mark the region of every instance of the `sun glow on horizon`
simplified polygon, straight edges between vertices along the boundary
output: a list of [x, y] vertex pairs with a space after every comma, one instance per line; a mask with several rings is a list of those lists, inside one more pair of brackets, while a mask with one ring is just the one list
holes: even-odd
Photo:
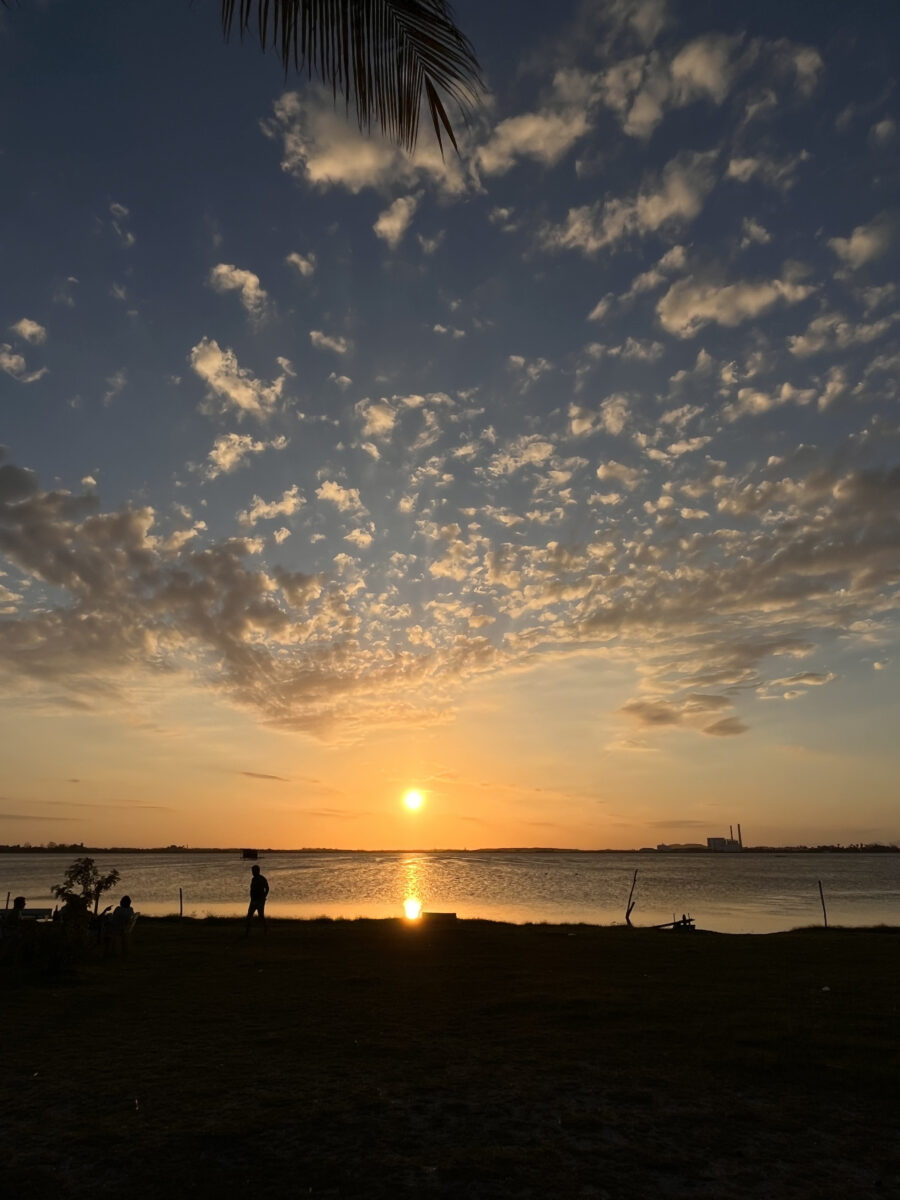
[[403, 905], [405, 916], [408, 920], [416, 920], [420, 918], [422, 909], [422, 901], [414, 897], [410, 897], [404, 900]]
[[424, 797], [420, 791], [413, 789], [406, 792], [403, 798], [403, 803], [406, 808], [411, 811], [416, 811], [422, 808], [424, 801]]

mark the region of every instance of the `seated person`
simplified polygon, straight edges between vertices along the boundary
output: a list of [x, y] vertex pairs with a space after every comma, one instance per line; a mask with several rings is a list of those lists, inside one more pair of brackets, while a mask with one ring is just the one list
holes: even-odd
[[12, 909], [8, 910], [5, 915], [5, 924], [8, 929], [19, 928], [24, 915], [24, 911], [26, 907], [26, 898], [23, 896], [14, 897]]
[[126, 895], [121, 898], [119, 904], [107, 919], [105, 926], [107, 932], [112, 935], [117, 935], [128, 931], [136, 915], [131, 903], [130, 897]]

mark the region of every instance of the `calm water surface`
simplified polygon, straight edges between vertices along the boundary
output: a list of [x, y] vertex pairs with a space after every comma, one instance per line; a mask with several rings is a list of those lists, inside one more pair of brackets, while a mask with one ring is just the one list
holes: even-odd
[[[634, 871], [638, 868], [633, 924], [656, 924], [689, 912], [700, 928], [729, 932], [769, 932], [822, 922], [817, 880], [822, 880], [830, 925], [900, 924], [900, 854], [751, 854], [508, 853], [390, 852], [264, 853], [258, 862], [272, 889], [267, 911], [274, 916], [384, 917], [402, 915], [404, 899], [417, 898], [426, 910], [453, 911], [460, 917], [516, 922], [581, 922], [604, 924], [621, 923]], [[246, 911], [251, 864], [232, 853], [184, 854], [96, 854], [101, 870], [119, 869], [121, 881], [108, 898], [114, 900], [127, 891], [140, 913], [159, 915], [178, 912], [180, 886], [183, 890], [185, 916], [234, 915]], [[0, 854], [0, 906], [9, 893], [25, 895], [31, 905], [50, 905], [50, 885], [60, 882], [73, 854]]]

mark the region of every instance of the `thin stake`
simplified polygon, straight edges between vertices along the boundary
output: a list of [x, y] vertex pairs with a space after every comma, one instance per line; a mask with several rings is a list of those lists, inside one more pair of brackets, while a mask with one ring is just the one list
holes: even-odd
[[634, 893], [638, 872], [638, 868], [634, 870], [632, 883], [626, 908], [626, 921], [627, 925], [631, 926], [631, 916], [635, 903], [632, 898]]
[[821, 880], [818, 880], [818, 886], [823, 913], [824, 927], [827, 928], [828, 926], [827, 912], [825, 903], [823, 890]]
[[179, 887], [179, 916], [183, 918], [183, 891], [182, 887]]
[[9, 906], [9, 902], [11, 893], [9, 891], [7, 892], [5, 909], [8, 910]]

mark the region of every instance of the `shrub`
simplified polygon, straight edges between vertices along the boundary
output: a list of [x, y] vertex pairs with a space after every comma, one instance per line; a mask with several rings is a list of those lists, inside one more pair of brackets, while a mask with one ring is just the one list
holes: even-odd
[[120, 875], [118, 871], [114, 870], [105, 875], [101, 874], [92, 858], [84, 857], [75, 860], [66, 870], [63, 882], [51, 887], [51, 894], [61, 901], [68, 902], [74, 899], [80, 899], [86, 907], [92, 906], [94, 915], [98, 912], [100, 895], [113, 887], [119, 881]]

